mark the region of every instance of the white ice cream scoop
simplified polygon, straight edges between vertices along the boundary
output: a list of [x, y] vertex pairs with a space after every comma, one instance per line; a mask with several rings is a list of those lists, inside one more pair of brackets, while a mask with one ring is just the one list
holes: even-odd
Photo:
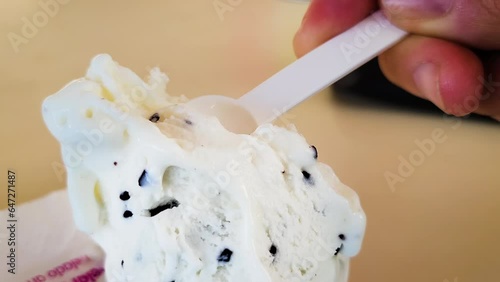
[[239, 133], [248, 133], [253, 131], [258, 125], [272, 121], [279, 116], [308, 98], [334, 83], [394, 45], [406, 36], [408, 33], [391, 24], [381, 11], [377, 11], [367, 18], [350, 29], [326, 42], [283, 69], [238, 99], [234, 99], [222, 96], [210, 95], [197, 98], [189, 102], [189, 106], [193, 107], [202, 112], [216, 115], [227, 129]]

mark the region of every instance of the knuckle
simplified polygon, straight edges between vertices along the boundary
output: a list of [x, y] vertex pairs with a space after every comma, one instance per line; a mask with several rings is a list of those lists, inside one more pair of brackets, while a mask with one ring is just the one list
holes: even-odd
[[500, 20], [500, 0], [480, 0], [479, 2], [480, 8], [486, 12], [489, 17], [489, 19], [497, 23], [497, 25]]
[[469, 36], [467, 42], [472, 45], [481, 48], [491, 49], [500, 47], [500, 29], [498, 28], [500, 25], [500, 0], [479, 0], [475, 2], [464, 0], [460, 0], [460, 9], [459, 16], [461, 23], [459, 24], [467, 27], [465, 34]]

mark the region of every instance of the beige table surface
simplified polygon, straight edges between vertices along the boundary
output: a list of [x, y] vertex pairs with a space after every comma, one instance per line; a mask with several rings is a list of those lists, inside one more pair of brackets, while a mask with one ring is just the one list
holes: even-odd
[[[153, 66], [160, 66], [171, 78], [168, 92], [192, 97], [209, 93], [237, 97], [294, 60], [291, 40], [305, 9], [304, 5], [277, 1], [250, 0], [154, 1], [97, 1], [67, 0], [44, 22], [44, 10], [37, 1], [3, 1], [0, 10], [0, 49], [1, 161], [2, 187], [6, 186], [6, 169], [14, 169], [18, 176], [18, 202], [24, 202], [65, 186], [63, 173], [53, 166], [60, 162], [59, 146], [46, 129], [41, 119], [40, 105], [43, 98], [59, 89], [70, 80], [83, 75], [91, 57], [102, 52], [110, 53], [117, 61], [143, 75]], [[319, 151], [320, 160], [331, 165], [343, 181], [357, 190], [369, 218], [364, 249], [353, 262], [351, 281], [426, 282], [500, 282], [500, 129], [498, 125], [465, 120], [456, 126], [437, 116], [425, 116], [334, 99], [326, 90], [293, 110], [289, 118]], [[445, 142], [436, 144], [435, 150], [391, 189], [384, 176], [386, 172], [397, 173], [400, 156], [406, 160], [419, 154], [415, 140], [430, 140], [434, 130], [441, 130]], [[34, 15], [37, 25], [33, 34], [23, 35], [23, 17], [32, 23]], [[16, 48], [8, 39], [10, 31], [25, 38]], [[219, 16], [213, 4], [229, 5], [230, 9]], [[6, 190], [2, 188], [0, 208], [6, 208]]]

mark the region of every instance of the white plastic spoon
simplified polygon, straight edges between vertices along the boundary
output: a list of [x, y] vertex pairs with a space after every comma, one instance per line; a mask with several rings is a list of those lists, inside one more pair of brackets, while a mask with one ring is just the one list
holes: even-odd
[[203, 96], [192, 100], [187, 104], [202, 112], [217, 116], [228, 130], [238, 133], [250, 133], [259, 125], [271, 122], [279, 116], [308, 98], [334, 83], [394, 45], [406, 36], [408, 33], [391, 24], [382, 12], [378, 11], [348, 30], [326, 42], [277, 73], [237, 100], [223, 96], [211, 95]]

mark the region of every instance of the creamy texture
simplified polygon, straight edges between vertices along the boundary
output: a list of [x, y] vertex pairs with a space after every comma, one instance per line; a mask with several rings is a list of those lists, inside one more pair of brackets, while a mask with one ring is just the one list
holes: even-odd
[[44, 119], [51, 132], [61, 144], [63, 159], [67, 169], [69, 193], [76, 225], [92, 237], [106, 252], [106, 276], [108, 281], [239, 281], [328, 281], [347, 282], [348, 260], [359, 252], [364, 234], [366, 219], [355, 192], [340, 182], [328, 166], [317, 161], [317, 150], [292, 128], [282, 128], [268, 124], [261, 126], [251, 135], [237, 134], [227, 131], [216, 118], [192, 111], [185, 105], [186, 99], [166, 94], [167, 77], [157, 69], [153, 69], [146, 83], [130, 70], [115, 63], [109, 55], [100, 55], [94, 58], [85, 77], [74, 81], [44, 101], [43, 108]]

